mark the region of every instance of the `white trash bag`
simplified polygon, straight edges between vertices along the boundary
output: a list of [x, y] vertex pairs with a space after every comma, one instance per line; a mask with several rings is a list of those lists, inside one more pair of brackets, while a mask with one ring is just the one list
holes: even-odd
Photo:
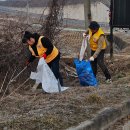
[[87, 38], [84, 38], [82, 42], [80, 53], [79, 58], [80, 61], [82, 61], [84, 57], [85, 51], [87, 47]]
[[50, 93], [60, 92], [65, 90], [69, 88], [67, 87], [61, 87], [59, 82], [58, 82], [53, 73], [45, 61], [44, 58], [40, 58], [39, 63], [38, 61], [37, 72], [31, 72], [30, 78], [36, 80], [36, 83], [42, 83], [42, 88], [45, 92]]

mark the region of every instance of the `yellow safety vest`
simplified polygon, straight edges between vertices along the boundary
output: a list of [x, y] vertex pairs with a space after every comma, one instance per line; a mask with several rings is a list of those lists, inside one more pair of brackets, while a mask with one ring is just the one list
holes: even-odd
[[[37, 57], [41, 58], [43, 55], [47, 50], [47, 48], [44, 48], [42, 44], [41, 39], [45, 36], [40, 36], [39, 40], [38, 38], [38, 44], [37, 42], [36, 48], [38, 52], [38, 55], [40, 56], [36, 56], [35, 52], [34, 51], [30, 45], [29, 44], [29, 49], [33, 56]], [[58, 49], [54, 46], [52, 51], [51, 54], [48, 55], [45, 60], [47, 64], [48, 63], [51, 62], [58, 54], [59, 53]]]
[[[104, 33], [102, 29], [100, 27], [99, 29], [93, 36], [92, 33], [91, 29], [89, 29], [89, 34], [90, 38], [89, 41], [91, 50], [96, 51], [98, 47], [98, 41], [101, 35], [104, 35]], [[105, 39], [102, 45], [102, 49], [106, 49], [107, 43], [106, 45], [106, 41]]]

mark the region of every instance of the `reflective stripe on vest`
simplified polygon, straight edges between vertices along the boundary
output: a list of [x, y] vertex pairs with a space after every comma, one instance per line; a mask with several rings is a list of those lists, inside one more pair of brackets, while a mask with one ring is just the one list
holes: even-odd
[[[36, 56], [36, 55], [31, 46], [29, 46], [29, 49], [33, 56], [37, 57], [41, 58], [43, 54], [47, 51], [47, 49], [43, 47], [41, 40], [44, 36], [40, 36], [40, 39], [39, 37], [38, 42], [36, 46], [38, 54], [38, 56]], [[58, 54], [59, 53], [58, 49], [54, 46], [52, 51], [51, 54], [48, 55], [45, 60], [47, 63], [51, 62]]]
[[[99, 29], [93, 36], [92, 33], [91, 29], [89, 29], [89, 34], [90, 38], [89, 41], [91, 50], [96, 51], [98, 47], [98, 43], [99, 37], [103, 34], [104, 36], [104, 33], [100, 27]], [[105, 49], [107, 45], [105, 39], [102, 45], [102, 49]]]

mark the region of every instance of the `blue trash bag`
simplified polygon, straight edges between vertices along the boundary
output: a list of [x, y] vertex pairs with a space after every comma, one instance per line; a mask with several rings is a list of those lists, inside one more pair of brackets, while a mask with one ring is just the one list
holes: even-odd
[[75, 60], [74, 58], [74, 63], [76, 67], [76, 69], [80, 83], [82, 86], [93, 86], [97, 87], [98, 85], [97, 81], [93, 73], [92, 67], [91, 66], [90, 61], [84, 61], [86, 60], [80, 61], [78, 61], [80, 60], [76, 58]]

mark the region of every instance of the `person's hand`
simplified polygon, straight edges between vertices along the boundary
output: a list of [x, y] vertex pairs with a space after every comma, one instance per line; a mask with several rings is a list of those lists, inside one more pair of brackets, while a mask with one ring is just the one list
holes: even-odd
[[94, 57], [92, 55], [89, 59], [90, 61], [94, 61]]
[[87, 34], [86, 36], [86, 33], [83, 33], [83, 37], [86, 38]]
[[88, 59], [84, 60], [87, 62], [88, 62]]
[[27, 60], [25, 64], [27, 67], [30, 66], [30, 62]]
[[45, 59], [46, 59], [47, 55], [45, 53], [41, 56]]

